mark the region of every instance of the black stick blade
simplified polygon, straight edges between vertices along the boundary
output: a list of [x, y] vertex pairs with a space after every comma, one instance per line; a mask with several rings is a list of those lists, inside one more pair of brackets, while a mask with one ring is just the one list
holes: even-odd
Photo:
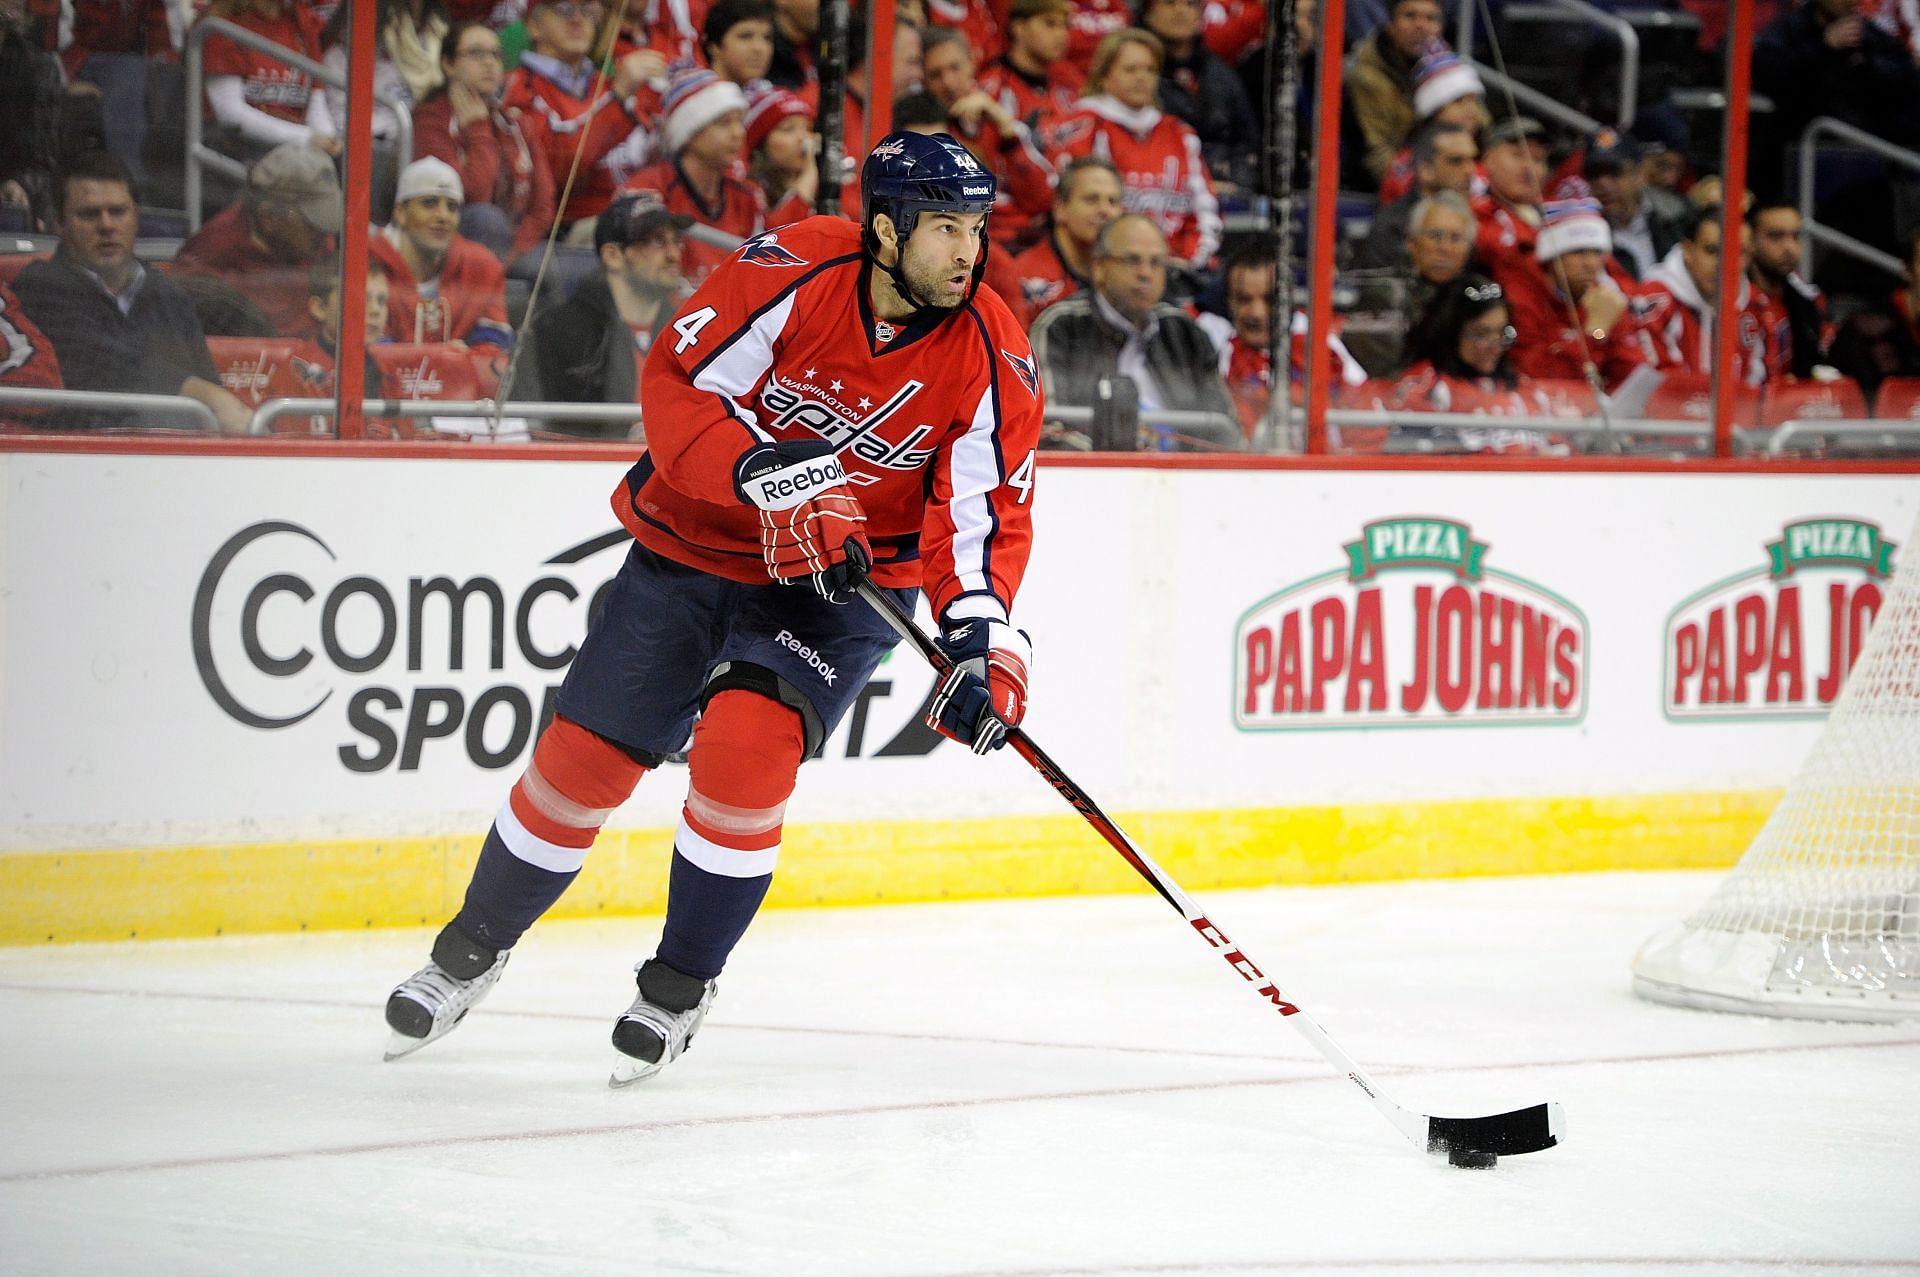
[[1501, 1114], [1476, 1117], [1428, 1117], [1427, 1152], [1445, 1157], [1455, 1149], [1506, 1156], [1540, 1151], [1557, 1145], [1564, 1135], [1564, 1115], [1559, 1103], [1545, 1103]]

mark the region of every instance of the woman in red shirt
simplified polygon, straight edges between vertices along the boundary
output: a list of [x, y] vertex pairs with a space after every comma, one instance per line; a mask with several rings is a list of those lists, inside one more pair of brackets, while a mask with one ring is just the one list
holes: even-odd
[[460, 234], [484, 244], [506, 263], [541, 247], [551, 230], [555, 214], [555, 187], [544, 149], [526, 130], [537, 126], [529, 116], [504, 111], [497, 102], [504, 77], [500, 38], [485, 21], [462, 21], [453, 26], [442, 43], [440, 60], [446, 83], [420, 103], [413, 116], [414, 158], [433, 156], [450, 164], [461, 176], [465, 201], [461, 209]]
[[[207, 37], [204, 47], [205, 94], [212, 114], [229, 133], [225, 148], [248, 161], [286, 142], [306, 142], [337, 156], [341, 148], [325, 100], [305, 72], [218, 34]], [[215, 0], [206, 16], [224, 19], [318, 62], [321, 57], [321, 21], [309, 7], [294, 0]]]

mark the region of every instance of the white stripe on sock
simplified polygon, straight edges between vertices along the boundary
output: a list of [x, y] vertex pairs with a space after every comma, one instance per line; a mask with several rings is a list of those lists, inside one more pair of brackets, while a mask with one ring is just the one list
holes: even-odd
[[722, 846], [707, 839], [692, 828], [683, 815], [675, 836], [676, 851], [700, 869], [722, 876], [741, 879], [763, 877], [773, 873], [779, 854], [779, 844], [763, 850], [746, 851]]
[[509, 798], [496, 816], [495, 825], [503, 843], [516, 858], [542, 869], [560, 873], [577, 872], [582, 868], [588, 849], [565, 847], [542, 839], [528, 830], [514, 812]]

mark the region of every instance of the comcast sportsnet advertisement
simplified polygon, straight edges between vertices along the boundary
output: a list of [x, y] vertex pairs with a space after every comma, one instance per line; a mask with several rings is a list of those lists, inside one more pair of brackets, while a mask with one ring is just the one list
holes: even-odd
[[1510, 561], [1524, 561], [1525, 543], [1498, 546], [1476, 536], [1469, 523], [1442, 516], [1403, 515], [1365, 523], [1354, 539], [1327, 545], [1328, 570], [1280, 588], [1240, 616], [1235, 635], [1234, 722], [1246, 731], [1445, 726], [1572, 725], [1583, 719], [1588, 701], [1588, 619], [1576, 605], [1546, 586], [1507, 570]]
[[1755, 539], [1755, 561], [1686, 598], [1669, 614], [1665, 629], [1663, 708], [1668, 719], [1682, 721], [1824, 715], [1834, 703], [1878, 613], [1898, 548], [1875, 522], [1831, 516], [1796, 520]]

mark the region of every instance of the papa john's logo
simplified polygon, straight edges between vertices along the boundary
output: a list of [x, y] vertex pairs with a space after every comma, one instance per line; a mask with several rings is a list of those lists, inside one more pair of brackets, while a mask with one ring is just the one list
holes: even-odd
[[1830, 515], [1785, 523], [1776, 539], [1764, 541], [1767, 561], [1709, 585], [1680, 602], [1667, 617], [1664, 639], [1663, 712], [1672, 721], [1823, 716], [1837, 699], [1881, 605], [1897, 548], [1874, 522]]
[[1465, 725], [1577, 724], [1585, 715], [1588, 681], [1588, 622], [1583, 612], [1565, 598], [1529, 580], [1487, 566], [1490, 549], [1463, 521], [1431, 516], [1397, 516], [1364, 524], [1359, 539], [1344, 544], [1346, 564], [1289, 585], [1261, 600], [1240, 617], [1235, 634], [1234, 722], [1241, 730], [1266, 731]]

